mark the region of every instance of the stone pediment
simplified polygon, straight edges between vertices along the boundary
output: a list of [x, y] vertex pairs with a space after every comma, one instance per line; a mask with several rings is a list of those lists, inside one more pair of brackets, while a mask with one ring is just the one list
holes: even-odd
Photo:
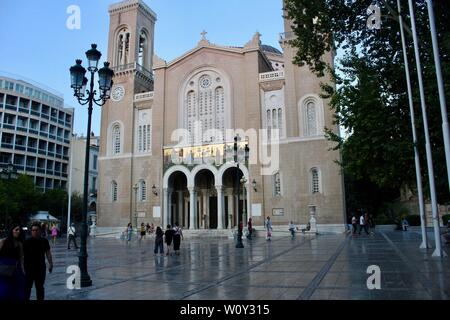
[[199, 42], [199, 46], [187, 52], [183, 55], [176, 59], [171, 61], [167, 64], [167, 68], [169, 68], [191, 57], [197, 53], [204, 51], [216, 51], [219, 53], [221, 52], [237, 54], [242, 55], [244, 52], [241, 48], [225, 47], [215, 45], [211, 44], [208, 42], [203, 40]]

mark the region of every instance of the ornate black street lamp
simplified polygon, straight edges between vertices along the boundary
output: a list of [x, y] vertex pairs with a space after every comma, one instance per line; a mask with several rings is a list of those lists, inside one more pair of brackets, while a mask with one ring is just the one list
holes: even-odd
[[[97, 49], [97, 45], [92, 43], [91, 49], [86, 52], [86, 56], [88, 60], [88, 70], [91, 74], [90, 85], [90, 90], [85, 90], [89, 80], [85, 76], [86, 70], [82, 65], [82, 60], [76, 60], [76, 64], [70, 68], [71, 82], [71, 86], [74, 90], [74, 95], [80, 104], [84, 105], [88, 104], [88, 120], [86, 140], [84, 183], [81, 234], [80, 250], [79, 255], [79, 266], [81, 273], [81, 287], [87, 287], [92, 285], [92, 281], [87, 271], [87, 251], [86, 247], [88, 232], [87, 218], [88, 206], [88, 198], [89, 192], [88, 188], [89, 168], [89, 162], [91, 127], [91, 121], [94, 102], [97, 106], [103, 106], [110, 97], [111, 88], [113, 83], [114, 71], [109, 68], [109, 63], [105, 61], [104, 67], [98, 70], [98, 63], [102, 55]], [[98, 71], [99, 80], [99, 98], [96, 99], [97, 92], [94, 88], [94, 74]]]
[[[238, 143], [240, 142], [240, 138], [238, 134], [234, 139], [234, 163], [235, 161], [237, 167], [236, 174], [237, 196], [237, 206], [238, 226], [238, 230], [236, 248], [244, 248], [244, 246], [242, 242], [243, 228], [242, 213], [239, 207], [240, 207], [240, 184], [241, 182], [239, 178], [239, 174], [240, 168], [239, 169], [238, 148]], [[246, 145], [245, 150], [245, 163], [247, 164], [248, 163], [249, 155], [249, 149], [248, 145]], [[245, 202], [243, 205], [245, 206]]]

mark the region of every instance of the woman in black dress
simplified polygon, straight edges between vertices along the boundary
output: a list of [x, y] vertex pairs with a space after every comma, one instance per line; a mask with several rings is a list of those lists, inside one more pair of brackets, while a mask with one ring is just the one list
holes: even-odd
[[0, 240], [0, 300], [25, 300], [25, 282], [23, 261], [23, 249], [21, 229], [20, 225], [16, 224], [11, 228], [6, 239]]
[[180, 254], [179, 249], [180, 251], [180, 246], [181, 240], [183, 237], [182, 229], [179, 227], [178, 223], [179, 222], [175, 223], [173, 240], [174, 244], [174, 250], [176, 255], [178, 255]]

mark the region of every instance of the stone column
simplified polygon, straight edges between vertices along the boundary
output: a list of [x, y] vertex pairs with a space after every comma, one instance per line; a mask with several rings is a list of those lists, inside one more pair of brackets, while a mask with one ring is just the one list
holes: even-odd
[[250, 193], [250, 183], [247, 183], [246, 188], [246, 192], [247, 208], [247, 216], [248, 218], [252, 218], [251, 208]]
[[165, 228], [167, 226], [169, 219], [168, 221], [169, 209], [169, 203], [168, 199], [169, 197], [169, 193], [168, 189], [164, 189], [163, 192], [163, 208], [164, 206], [163, 213], [163, 226], [161, 227]]
[[183, 217], [183, 191], [178, 191], [178, 198], [177, 200], [178, 204], [177, 217], [175, 223], [178, 222], [181, 226], [183, 223], [182, 219]]
[[228, 194], [228, 210], [227, 214], [228, 224], [228, 229], [231, 229], [232, 227], [232, 221], [231, 216], [233, 213], [233, 203], [234, 205], [233, 197], [234, 197], [232, 192]]
[[190, 198], [190, 219], [189, 217], [190, 224], [189, 229], [192, 230], [196, 230], [196, 210], [197, 198], [195, 188], [189, 188]]
[[205, 215], [207, 215], [207, 197], [208, 197], [206, 188], [205, 190], [204, 188], [202, 191], [202, 208], [200, 217], [201, 229], [206, 229], [206, 221], [204, 218]]
[[221, 186], [216, 186], [217, 194], [217, 215], [218, 223], [217, 228], [218, 230], [222, 230], [224, 227], [224, 217], [223, 198], [223, 187]]
[[172, 195], [173, 193], [171, 189], [168, 189], [168, 218], [167, 223], [164, 227], [168, 226], [166, 225], [168, 224], [172, 225], [173, 224], [172, 217]]
[[185, 209], [183, 213], [183, 220], [182, 224], [183, 222], [183, 227], [186, 228], [188, 224], [187, 216], [188, 208], [188, 200], [186, 199], [182, 200], [184, 201], [184, 207]]

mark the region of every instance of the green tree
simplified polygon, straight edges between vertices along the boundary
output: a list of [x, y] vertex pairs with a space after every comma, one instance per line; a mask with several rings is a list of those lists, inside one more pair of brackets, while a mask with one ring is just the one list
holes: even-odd
[[[323, 96], [329, 98], [336, 115], [336, 120], [346, 132], [346, 137], [340, 137], [327, 130], [329, 139], [336, 142], [343, 155], [342, 164], [347, 182], [372, 184], [381, 190], [397, 190], [406, 185], [415, 188], [415, 170], [409, 109], [396, 0], [379, 1], [382, 13], [381, 30], [369, 30], [366, 25], [368, 17], [366, 10], [372, 4], [372, 0], [351, 1], [333, 0], [285, 0], [286, 13], [293, 23], [293, 30], [296, 37], [291, 43], [297, 50], [294, 63], [307, 66], [320, 77], [330, 73], [335, 85], [323, 84]], [[440, 112], [427, 10], [425, 0], [415, 1], [416, 15], [427, 96], [427, 102], [438, 197], [441, 203], [449, 200]], [[415, 112], [424, 186], [427, 192], [428, 182], [424, 143], [424, 135], [415, 65], [413, 46], [409, 22], [407, 2], [402, 0], [407, 41], [407, 48], [414, 94]], [[450, 16], [450, 3], [446, 1], [434, 1], [444, 79], [450, 79], [450, 27], [448, 23]], [[336, 71], [327, 65], [322, 58], [326, 51], [337, 52]], [[381, 192], [384, 201], [391, 201], [395, 193]], [[450, 83], [446, 81], [446, 98], [450, 101]]]
[[83, 203], [83, 199], [81, 194], [77, 192], [73, 192], [71, 198], [71, 220], [76, 223], [81, 222], [82, 212]]
[[25, 223], [28, 215], [37, 210], [39, 206], [39, 202], [41, 195], [40, 191], [35, 188], [32, 177], [24, 175], [19, 175], [17, 179], [4, 180], [0, 180], [0, 202], [2, 221], [3, 223], [7, 224], [12, 221], [17, 221]]
[[67, 191], [60, 189], [53, 189], [45, 192], [42, 197], [41, 206], [41, 210], [49, 211], [49, 213], [63, 222], [67, 214]]

